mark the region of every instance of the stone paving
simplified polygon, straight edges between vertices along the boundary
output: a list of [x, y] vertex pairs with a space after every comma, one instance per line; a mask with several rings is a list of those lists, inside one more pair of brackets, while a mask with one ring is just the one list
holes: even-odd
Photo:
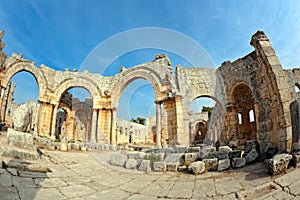
[[[113, 167], [108, 164], [110, 152], [105, 152], [95, 151], [85, 152], [73, 151], [65, 152], [42, 150], [43, 156], [39, 163], [47, 166], [52, 172], [31, 172], [9, 167], [4, 169], [0, 164], [0, 200], [25, 199], [103, 199], [201, 199], [300, 199], [300, 165], [296, 168], [290, 168], [286, 173], [272, 177], [268, 175], [266, 168], [265, 163], [258, 163], [247, 166], [243, 168], [224, 172], [209, 172], [196, 176], [191, 174], [171, 172], [154, 172], [146, 173], [135, 170], [129, 170], [119, 167]], [[3, 160], [9, 164], [16, 162], [25, 162], [6, 158], [0, 156], [0, 161]]]

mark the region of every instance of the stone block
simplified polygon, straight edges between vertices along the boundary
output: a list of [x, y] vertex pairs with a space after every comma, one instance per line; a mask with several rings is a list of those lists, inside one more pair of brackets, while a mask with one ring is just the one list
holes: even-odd
[[186, 153], [187, 149], [187, 147], [176, 147], [175, 152], [176, 153]]
[[116, 153], [112, 154], [110, 158], [110, 162], [112, 165], [124, 167], [125, 163], [127, 159], [127, 157], [126, 153], [120, 152], [122, 153]]
[[217, 151], [219, 152], [215, 152], [215, 157], [219, 159], [218, 160], [230, 159], [229, 158], [229, 156], [227, 152], [225, 151]]
[[188, 165], [193, 162], [194, 162], [199, 158], [199, 154], [197, 153], [185, 153], [184, 156], [185, 160], [185, 164]]
[[180, 162], [175, 162], [173, 163], [167, 163], [166, 168], [167, 166], [167, 171], [177, 172], [178, 171], [179, 163]]
[[250, 152], [252, 149], [256, 149], [257, 152], [259, 152], [259, 143], [255, 140], [250, 140], [246, 142], [245, 147], [245, 152], [246, 154]]
[[134, 153], [128, 153], [127, 156], [128, 154], [128, 159], [143, 159], [146, 155], [146, 153], [142, 152], [136, 152]]
[[19, 159], [32, 160], [38, 160], [40, 157], [37, 151], [33, 150], [30, 150], [18, 148], [14, 147], [16, 148], [10, 148], [4, 151], [2, 155], [3, 156], [15, 158]]
[[244, 166], [245, 166], [246, 162], [245, 158], [233, 158], [231, 161], [231, 166], [234, 168], [240, 168]]
[[150, 160], [142, 160], [141, 165], [140, 163], [139, 169], [140, 171], [149, 172], [151, 171], [150, 162]]
[[275, 155], [272, 159], [267, 160], [267, 163], [269, 171], [272, 175], [275, 175], [285, 171], [287, 168], [291, 159], [292, 159], [292, 155], [288, 154], [277, 154], [279, 155]]
[[72, 149], [72, 144], [70, 143], [67, 144], [67, 149], [68, 151]]
[[36, 150], [35, 144], [34, 143], [34, 139], [32, 134], [18, 131], [10, 128], [8, 128], [7, 135], [7, 141], [8, 145], [17, 147], [25, 149]]
[[166, 154], [164, 161], [168, 164], [169, 163], [179, 162], [181, 166], [184, 162], [184, 157], [186, 156], [182, 153], [173, 153], [171, 154]]
[[229, 159], [225, 159], [223, 160], [219, 160], [218, 162], [218, 166], [217, 170], [219, 171], [223, 171], [229, 168], [230, 166], [230, 160]]
[[83, 146], [81, 148], [82, 151], [87, 151], [89, 149], [87, 147]]
[[194, 162], [189, 165], [189, 169], [192, 173], [196, 175], [201, 174], [205, 172], [205, 163], [201, 161], [196, 161], [198, 162]]
[[4, 164], [2, 160], [0, 160], [0, 169], [4, 168]]
[[205, 168], [209, 171], [216, 171], [218, 167], [218, 159], [216, 158], [212, 158], [214, 159], [205, 159], [201, 160], [205, 163]]
[[63, 151], [67, 151], [68, 149], [68, 147], [67, 142], [61, 142], [59, 145], [59, 150]]
[[241, 158], [242, 153], [241, 150], [234, 150], [230, 152], [229, 153], [229, 159], [232, 160], [234, 158]]
[[258, 161], [259, 155], [259, 154], [256, 149], [251, 149], [251, 151], [247, 154], [245, 156], [246, 163], [251, 163], [256, 161], [257, 159]]
[[278, 153], [278, 149], [275, 147], [269, 147], [266, 152], [266, 159], [271, 159], [272, 158]]
[[71, 146], [71, 148], [75, 150], [79, 150], [79, 144], [77, 143], [72, 143]]
[[157, 172], [165, 172], [166, 170], [166, 162], [154, 162], [153, 165], [153, 170]]
[[133, 158], [129, 159], [126, 161], [125, 168], [128, 169], [136, 169], [138, 164], [136, 159], [131, 159]]
[[228, 146], [220, 146], [219, 149], [220, 152], [226, 152], [227, 154], [232, 151], [232, 150], [233, 149]]
[[199, 153], [201, 149], [199, 148], [201, 147], [189, 147], [188, 149], [187, 147], [186, 153]]
[[187, 172], [188, 171], [188, 167], [184, 166], [179, 166], [178, 169], [179, 172]]

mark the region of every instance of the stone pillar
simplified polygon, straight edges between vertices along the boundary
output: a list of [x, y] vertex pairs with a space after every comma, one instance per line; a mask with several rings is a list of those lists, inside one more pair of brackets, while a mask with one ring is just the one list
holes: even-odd
[[2, 106], [5, 92], [5, 88], [1, 87], [1, 91], [0, 96], [1, 94], [0, 99], [0, 121], [2, 121]]
[[34, 134], [35, 136], [39, 135], [39, 124], [40, 112], [41, 108], [39, 100], [38, 101], [36, 111], [35, 115], [36, 115], [34, 124], [35, 124], [34, 130]]
[[98, 116], [97, 111], [98, 113], [97, 109], [93, 109], [92, 122], [91, 137], [90, 142], [95, 143], [96, 143], [97, 125], [97, 114]]
[[54, 140], [56, 139], [55, 133], [56, 131], [56, 121], [57, 115], [58, 105], [55, 106], [52, 116], [53, 114], [52, 118], [52, 122], [51, 133], [51, 139]]
[[156, 104], [156, 148], [160, 148], [162, 147], [161, 142], [161, 104], [162, 102], [157, 101], [155, 102]]
[[110, 144], [115, 145], [117, 144], [117, 140], [116, 135], [117, 137], [116, 128], [116, 113], [117, 115], [116, 109], [111, 109], [111, 131], [110, 129], [111, 135], [110, 140]]
[[51, 123], [53, 115], [53, 105], [48, 103], [42, 103], [41, 110], [40, 120], [39, 127], [39, 132], [42, 136], [46, 136], [49, 137], [51, 133]]

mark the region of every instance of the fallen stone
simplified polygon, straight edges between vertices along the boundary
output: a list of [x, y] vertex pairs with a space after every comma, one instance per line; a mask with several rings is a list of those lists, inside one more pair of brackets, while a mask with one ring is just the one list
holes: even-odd
[[230, 152], [229, 153], [229, 159], [232, 160], [234, 158], [241, 158], [242, 153], [241, 150], [234, 150]]
[[179, 162], [181, 166], [184, 162], [184, 157], [186, 156], [182, 153], [173, 153], [171, 154], [166, 154], [166, 156], [164, 160], [167, 164], [170, 163]]
[[200, 147], [188, 147], [186, 151], [186, 153], [199, 153], [200, 151]]
[[287, 168], [291, 159], [292, 159], [292, 155], [288, 154], [277, 154], [279, 155], [275, 155], [272, 159], [267, 160], [267, 163], [269, 171], [272, 175], [275, 175], [285, 171]]
[[79, 144], [77, 143], [72, 143], [71, 146], [71, 148], [75, 150], [79, 150], [80, 148]]
[[167, 171], [177, 172], [178, 171], [179, 163], [180, 162], [176, 162], [172, 163], [167, 163], [166, 169], [167, 167]]
[[122, 153], [116, 153], [112, 154], [110, 158], [110, 162], [112, 165], [124, 167], [126, 160], [127, 156], [126, 153], [120, 152]]
[[234, 168], [239, 168], [245, 166], [246, 162], [245, 158], [233, 158], [231, 161], [231, 166]]
[[153, 170], [157, 172], [165, 172], [166, 170], [166, 162], [154, 162], [153, 165]]
[[247, 153], [245, 157], [246, 163], [250, 163], [254, 162], [259, 158], [259, 154], [256, 149], [252, 149], [248, 154]]
[[266, 152], [266, 159], [270, 159], [274, 157], [278, 152], [277, 148], [275, 147], [269, 147]]
[[212, 158], [214, 159], [205, 159], [201, 160], [205, 163], [205, 168], [209, 171], [216, 171], [218, 167], [218, 159], [216, 158]]
[[59, 145], [59, 150], [63, 151], [67, 151], [68, 149], [68, 147], [67, 142], [61, 142]]
[[196, 175], [201, 174], [205, 172], [205, 163], [201, 161], [196, 161], [198, 162], [194, 162], [189, 165], [189, 170], [194, 174]]
[[13, 126], [15, 130], [22, 132], [29, 132], [31, 127], [30, 127], [32, 119], [32, 111], [29, 105], [25, 104], [21, 104], [23, 105], [18, 106], [14, 112], [13, 113]]
[[226, 152], [227, 154], [232, 151], [232, 150], [233, 149], [228, 146], [220, 146], [219, 149], [220, 152]]
[[80, 148], [82, 151], [87, 151], [88, 150], [87, 147], [83, 146]]
[[206, 145], [208, 146], [204, 146], [201, 150], [201, 154], [203, 158], [204, 157], [208, 154], [217, 152], [216, 151], [216, 147], [210, 146], [212, 145]]
[[7, 141], [8, 145], [16, 147], [19, 147], [25, 149], [36, 150], [36, 147], [34, 143], [34, 139], [32, 134], [19, 131], [9, 128], [8, 127], [7, 134]]
[[225, 151], [218, 151], [214, 153], [216, 158], [218, 158], [218, 160], [230, 159], [229, 158], [229, 156], [227, 152]]
[[245, 151], [246, 155], [248, 153], [253, 149], [255, 149], [258, 153], [260, 149], [259, 148], [259, 143], [255, 140], [250, 140], [246, 142], [245, 147]]
[[128, 154], [128, 159], [143, 159], [145, 157], [146, 153], [142, 152], [137, 152], [135, 153], [128, 153], [127, 156]]
[[136, 169], [138, 164], [136, 159], [129, 159], [126, 161], [125, 168], [128, 169]]
[[191, 163], [195, 162], [199, 157], [199, 154], [197, 153], [185, 153], [184, 156], [185, 160], [185, 164], [188, 165]]
[[37, 151], [31, 150], [25, 150], [20, 148], [14, 147], [15, 148], [10, 148], [5, 150], [2, 154], [2, 156], [10, 157], [19, 159], [32, 160], [38, 160], [40, 157], [39, 153]]
[[149, 172], [151, 171], [150, 162], [150, 160], [142, 160], [141, 165], [140, 163], [139, 169], [140, 171]]
[[183, 166], [179, 166], [178, 169], [179, 172], [187, 172], [188, 170], [188, 166], [187, 168], [184, 164]]
[[225, 159], [223, 160], [219, 160], [218, 162], [218, 166], [217, 170], [219, 171], [223, 171], [229, 168], [230, 166], [230, 160], [229, 159]]
[[176, 147], [175, 152], [176, 153], [186, 153], [187, 149], [187, 147]]

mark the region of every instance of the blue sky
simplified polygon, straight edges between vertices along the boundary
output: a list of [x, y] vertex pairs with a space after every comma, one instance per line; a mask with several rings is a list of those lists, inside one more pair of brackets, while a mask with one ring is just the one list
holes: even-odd
[[[92, 1], [66, 0], [46, 0], [40, 1], [0, 0], [0, 29], [5, 30], [4, 42], [7, 44], [4, 50], [9, 56], [13, 52], [22, 53], [26, 59], [30, 59], [38, 64], [44, 64], [55, 69], [62, 70], [66, 68], [75, 68], [79, 69], [84, 60], [95, 47], [116, 34], [136, 28], [151, 27], [165, 28], [179, 32], [193, 39], [201, 45], [218, 67], [223, 61], [237, 59], [253, 51], [253, 47], [249, 43], [252, 35], [258, 30], [263, 30], [269, 38], [284, 68], [300, 67], [300, 1], [260, 0], [246, 1], [232, 0], [223, 1], [179, 0], [162, 1], [154, 0], [149, 1], [131, 0]], [[140, 50], [123, 55], [109, 66], [108, 74], [118, 70], [120, 65], [128, 67], [152, 60], [154, 56], [152, 50], [144, 51]], [[153, 104], [150, 99], [149, 105], [132, 108], [125, 103], [128, 99], [121, 104], [127, 109], [132, 117], [147, 115]], [[135, 91], [137, 96], [150, 94], [151, 89], [142, 83], [138, 83], [141, 87]], [[175, 55], [171, 55], [171, 61], [174, 66], [182, 62], [184, 66], [189, 64], [183, 59]], [[15, 92], [20, 93], [20, 97], [25, 94], [32, 98], [31, 91], [22, 88]], [[130, 101], [134, 101], [135, 97], [131, 95]], [[122, 117], [122, 113], [117, 115]]]

